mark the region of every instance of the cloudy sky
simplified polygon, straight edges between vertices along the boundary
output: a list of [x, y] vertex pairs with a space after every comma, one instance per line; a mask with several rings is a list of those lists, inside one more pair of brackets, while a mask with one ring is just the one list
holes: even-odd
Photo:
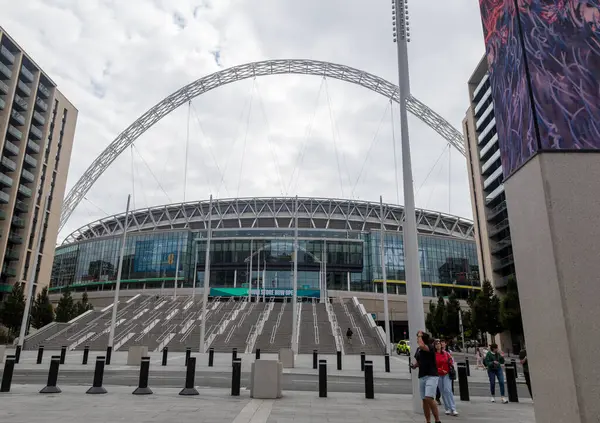
[[[94, 159], [137, 117], [180, 87], [213, 72], [244, 63], [269, 59], [310, 59], [328, 61], [362, 69], [397, 83], [395, 46], [392, 40], [391, 0], [0, 0], [1, 24], [39, 64], [80, 111], [67, 189], [71, 188]], [[352, 198], [377, 201], [381, 194], [387, 202], [397, 203], [393, 140], [399, 141], [398, 108], [383, 97], [364, 88], [336, 80], [310, 76], [280, 75], [247, 80], [215, 89], [180, 107], [144, 134], [110, 166], [79, 205], [59, 238], [86, 223], [124, 210], [126, 195], [133, 192], [135, 207], [216, 197], [290, 195]], [[411, 39], [409, 46], [412, 94], [460, 129], [468, 102], [466, 82], [484, 52], [477, 0], [412, 1], [410, 5]], [[413, 115], [409, 119], [417, 206], [472, 217], [465, 158]], [[398, 174], [401, 178], [401, 157], [397, 148]], [[400, 179], [399, 194], [402, 203], [402, 183]]]

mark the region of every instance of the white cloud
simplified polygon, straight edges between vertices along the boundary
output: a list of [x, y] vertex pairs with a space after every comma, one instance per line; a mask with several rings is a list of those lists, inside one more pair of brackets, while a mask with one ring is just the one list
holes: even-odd
[[[397, 83], [395, 46], [392, 41], [391, 2], [369, 2], [362, 0], [217, 0], [23, 0], [0, 0], [4, 28], [22, 45], [80, 111], [68, 187], [76, 182], [96, 156], [123, 130], [150, 107], [185, 84], [223, 68], [263, 59], [302, 58], [331, 61], [360, 68]], [[363, 88], [328, 79], [325, 86], [319, 77], [284, 75], [244, 81], [220, 88], [195, 99], [191, 113], [186, 200], [205, 199], [210, 193], [224, 197], [239, 195], [248, 196], [291, 194], [358, 198], [376, 201], [381, 193], [388, 202], [396, 202], [391, 120], [387, 100]], [[459, 128], [467, 106], [466, 82], [484, 51], [477, 2], [466, 0], [447, 2], [411, 2], [411, 81], [412, 93]], [[177, 201], [182, 201], [188, 108], [184, 105], [147, 132], [107, 170], [74, 213], [62, 236], [92, 219], [123, 211], [126, 194], [132, 191], [132, 153], [137, 207]], [[445, 148], [445, 140], [413, 116], [409, 119], [415, 186], [418, 206], [448, 212], [451, 192], [451, 213], [471, 217], [465, 159], [456, 150], [446, 153], [432, 173], [431, 168]], [[299, 173], [294, 165], [304, 144], [305, 153]], [[398, 109], [394, 105], [395, 135], [399, 140]], [[343, 194], [335, 151], [338, 147]], [[159, 179], [167, 194], [163, 193], [151, 173]], [[370, 147], [383, 115], [377, 140]], [[331, 114], [335, 120], [335, 138], [332, 134]], [[152, 171], [145, 166], [137, 151], [142, 155]]]

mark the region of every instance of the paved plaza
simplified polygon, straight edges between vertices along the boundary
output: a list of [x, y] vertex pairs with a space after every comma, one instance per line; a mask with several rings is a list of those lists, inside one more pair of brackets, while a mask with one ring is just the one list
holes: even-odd
[[[316, 423], [320, 422], [341, 423], [356, 423], [389, 422], [402, 423], [423, 422], [423, 416], [412, 413], [410, 395], [379, 395], [373, 400], [367, 400], [361, 394], [330, 394], [328, 398], [320, 398], [314, 393], [292, 391], [284, 393], [284, 398], [277, 400], [252, 400], [248, 391], [243, 391], [241, 397], [231, 397], [228, 390], [199, 388], [200, 396], [182, 397], [178, 395], [179, 389], [162, 388], [154, 390], [154, 396], [133, 396], [131, 388], [107, 386], [108, 395], [86, 395], [84, 386], [61, 386], [62, 394], [43, 395], [37, 393], [39, 386], [17, 385], [10, 394], [1, 395], [0, 421], [4, 423], [44, 423], [48, 422], [77, 423], [81, 422], [92, 423], [121, 422], [134, 423], [167, 422], [188, 423]], [[532, 404], [491, 404], [481, 398], [475, 398], [469, 403], [458, 403], [459, 417], [444, 417], [442, 421], [471, 422], [490, 422], [535, 423]]]

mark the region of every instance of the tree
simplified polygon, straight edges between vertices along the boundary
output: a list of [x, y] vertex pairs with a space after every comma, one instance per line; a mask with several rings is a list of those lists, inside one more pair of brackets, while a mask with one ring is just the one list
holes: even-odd
[[506, 294], [502, 300], [500, 310], [501, 321], [504, 328], [510, 331], [513, 340], [521, 339], [524, 333], [521, 312], [518, 288], [516, 279], [514, 277], [510, 277], [508, 281]]
[[50, 323], [54, 320], [54, 312], [53, 307], [49, 299], [48, 294], [48, 288], [44, 287], [42, 291], [38, 294], [33, 304], [31, 314], [31, 323], [34, 328], [38, 329], [43, 327]]
[[435, 323], [436, 307], [432, 300], [430, 300], [429, 303], [429, 311], [426, 317], [426, 318], [425, 322], [427, 330], [435, 337], [438, 332]]
[[445, 325], [446, 305], [443, 297], [441, 295], [438, 299], [438, 303], [435, 310], [434, 324], [437, 329], [436, 337], [447, 336], [447, 329]]
[[450, 338], [456, 338], [460, 333], [459, 317], [460, 303], [456, 295], [453, 291], [449, 297], [446, 306], [446, 311], [444, 319], [445, 335]]
[[482, 289], [470, 303], [471, 307], [471, 325], [475, 335], [478, 336], [487, 332], [489, 326], [488, 323], [490, 321], [489, 317], [490, 313], [491, 300], [494, 295], [494, 290], [489, 280], [483, 280]]
[[93, 306], [89, 303], [88, 296], [86, 292], [84, 292], [80, 301], [77, 303], [76, 308], [76, 314], [77, 316], [84, 313], [89, 310], [93, 310]]
[[24, 311], [25, 309], [24, 284], [20, 283], [16, 283], [12, 288], [11, 294], [7, 298], [5, 302], [0, 307], [0, 321], [9, 331], [9, 335], [16, 336], [20, 329]]
[[501, 306], [499, 298], [494, 294], [490, 300], [490, 306], [488, 312], [488, 319], [486, 331], [490, 334], [492, 338], [492, 342], [495, 342], [495, 336], [500, 333], [504, 330], [500, 318], [500, 310]]
[[59, 301], [56, 310], [56, 322], [67, 322], [74, 318], [76, 313], [76, 308], [75, 304], [71, 295], [70, 289], [68, 286], [64, 291], [62, 296]]

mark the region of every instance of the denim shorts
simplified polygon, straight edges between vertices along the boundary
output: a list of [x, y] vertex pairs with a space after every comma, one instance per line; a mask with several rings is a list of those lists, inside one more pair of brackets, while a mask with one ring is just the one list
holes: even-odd
[[435, 398], [438, 385], [439, 377], [435, 376], [425, 376], [419, 379], [419, 385], [420, 389], [421, 399], [425, 399], [427, 397], [431, 398]]

